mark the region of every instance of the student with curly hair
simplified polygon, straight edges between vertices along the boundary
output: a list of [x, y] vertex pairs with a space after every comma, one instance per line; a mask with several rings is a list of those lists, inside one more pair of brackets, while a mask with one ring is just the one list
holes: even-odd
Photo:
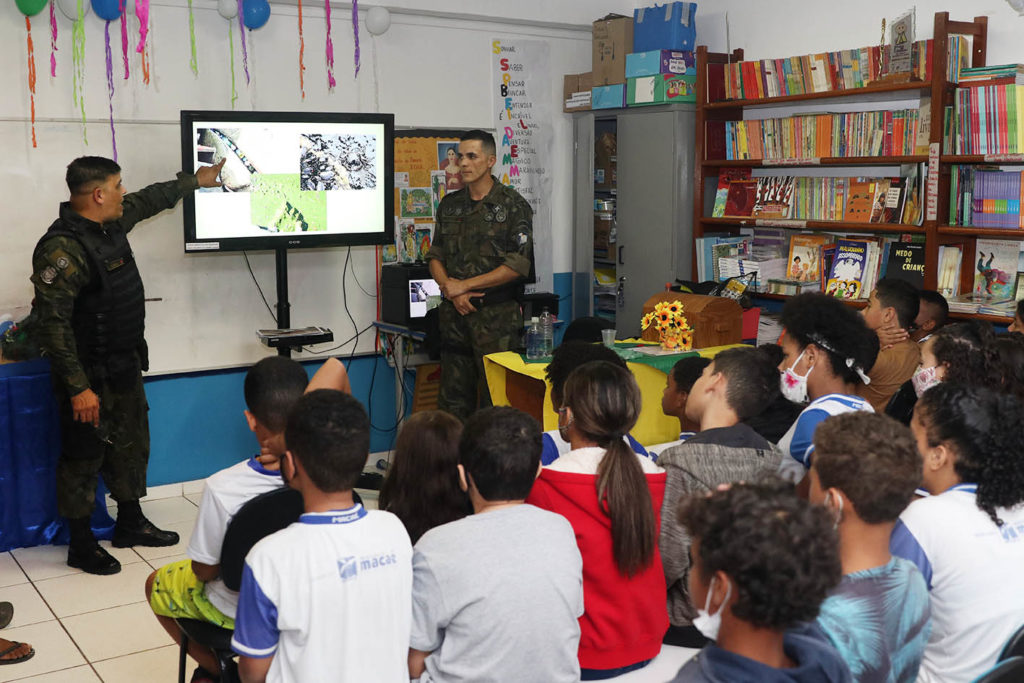
[[414, 545], [425, 532], [437, 526], [460, 519], [473, 512], [468, 497], [460, 487], [457, 468], [459, 442], [462, 432], [462, 425], [457, 418], [443, 411], [432, 410], [415, 413], [406, 420], [398, 434], [394, 452], [394, 460], [381, 487], [378, 508], [394, 514], [402, 521]]
[[804, 478], [814, 448], [813, 437], [815, 429], [826, 417], [852, 411], [873, 411], [871, 404], [857, 394], [878, 354], [878, 339], [856, 312], [837, 299], [818, 293], [808, 293], [791, 298], [784, 306], [781, 319], [785, 334], [781, 343], [785, 355], [778, 369], [782, 372], [781, 389], [784, 396], [796, 403], [810, 402], [778, 443], [779, 448], [789, 456], [782, 459], [779, 472], [785, 478], [800, 482]]
[[816, 624], [842, 655], [857, 683], [883, 683], [915, 680], [931, 629], [929, 597], [925, 581], [913, 563], [890, 554], [889, 539], [899, 516], [912, 499], [921, 477], [921, 461], [910, 430], [889, 417], [867, 412], [851, 412], [829, 418], [820, 424], [813, 438], [816, 446], [810, 473], [809, 501], [823, 506], [832, 514], [839, 533], [843, 578], [822, 605]]
[[[909, 380], [920, 363], [920, 348], [917, 342], [909, 338], [881, 349], [874, 364], [867, 372], [870, 382], [857, 387], [858, 394], [868, 400], [876, 412], [882, 412], [903, 383]], [[892, 278], [880, 279], [870, 296], [868, 307], [862, 311], [865, 323], [875, 334], [881, 334], [883, 330], [895, 328], [908, 332], [912, 329], [920, 307], [919, 290], [908, 282]]]
[[1019, 332], [1011, 332], [996, 337], [995, 344], [995, 350], [998, 357], [1001, 373], [1000, 383], [1004, 393], [1011, 394], [1024, 401], [1024, 335]]
[[838, 547], [831, 521], [824, 510], [796, 497], [791, 487], [777, 480], [758, 484], [736, 484], [728, 489], [686, 500], [679, 511], [679, 519], [693, 537], [692, 568], [689, 574], [690, 594], [699, 606], [698, 628], [716, 643], [707, 646], [679, 670], [672, 683], [706, 683], [725, 681], [732, 683], [793, 682], [820, 683], [852, 681], [849, 671], [837, 652], [823, 640], [792, 629], [815, 618], [828, 591], [840, 581], [841, 568]]
[[558, 426], [573, 450], [543, 468], [526, 502], [563, 515], [572, 524], [583, 561], [584, 613], [580, 620], [581, 634], [578, 654], [584, 680], [605, 679], [645, 666], [659, 652], [668, 623], [665, 580], [657, 544], [660, 512], [665, 490], [666, 473], [648, 458], [635, 454], [622, 438], [635, 424], [640, 411], [641, 393], [633, 374], [611, 362], [596, 361], [577, 367], [566, 380]]
[[892, 553], [915, 562], [930, 589], [933, 630], [925, 650], [918, 681], [964, 682], [973, 680], [993, 665], [1006, 640], [1020, 627], [1024, 608], [1024, 583], [1021, 579], [1024, 551], [1024, 407], [1016, 398], [985, 388], [943, 382], [925, 392], [918, 402], [910, 425], [923, 461], [923, 483], [931, 496], [915, 501], [903, 512], [891, 538]]

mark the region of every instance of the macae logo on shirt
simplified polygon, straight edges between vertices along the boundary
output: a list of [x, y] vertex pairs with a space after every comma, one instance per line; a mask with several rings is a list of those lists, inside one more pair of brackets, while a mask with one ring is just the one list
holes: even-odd
[[370, 555], [360, 557], [350, 556], [342, 558], [337, 562], [339, 574], [342, 581], [347, 581], [358, 576], [359, 571], [369, 571], [392, 565], [397, 565], [397, 555], [394, 553], [384, 553], [380, 554]]
[[1004, 542], [1014, 543], [1024, 541], [1024, 523], [1020, 523], [1016, 524], [1005, 524], [1000, 527], [1000, 533]]
[[357, 559], [354, 555], [353, 556], [345, 557], [338, 561], [338, 567], [340, 578], [344, 581], [355, 578], [358, 573], [358, 568]]

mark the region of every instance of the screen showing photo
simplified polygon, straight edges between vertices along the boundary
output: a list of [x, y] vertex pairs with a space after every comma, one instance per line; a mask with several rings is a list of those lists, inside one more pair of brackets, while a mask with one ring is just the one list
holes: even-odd
[[441, 290], [434, 279], [419, 279], [417, 280], [409, 280], [409, 310], [411, 319], [424, 317], [428, 311], [438, 306], [441, 300]]

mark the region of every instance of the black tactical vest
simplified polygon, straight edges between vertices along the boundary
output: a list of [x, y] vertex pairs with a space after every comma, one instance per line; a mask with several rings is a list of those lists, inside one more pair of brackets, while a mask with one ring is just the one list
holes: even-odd
[[92, 273], [91, 282], [81, 290], [75, 301], [72, 319], [72, 326], [79, 357], [84, 362], [96, 361], [133, 351], [139, 353], [143, 367], [147, 366], [144, 344], [145, 301], [143, 284], [126, 234], [122, 229], [99, 230], [58, 218], [51, 226], [39, 244], [54, 236], [70, 236], [81, 244], [89, 260]]

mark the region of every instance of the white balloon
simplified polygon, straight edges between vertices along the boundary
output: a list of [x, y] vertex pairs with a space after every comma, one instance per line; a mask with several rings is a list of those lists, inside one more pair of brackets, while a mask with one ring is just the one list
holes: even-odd
[[218, 0], [218, 13], [224, 18], [230, 20], [236, 18], [238, 11], [238, 5], [237, 0]]
[[387, 31], [391, 23], [391, 17], [388, 9], [380, 6], [373, 6], [368, 11], [364, 23], [368, 32], [373, 35], [381, 35]]
[[[78, 0], [54, 0], [61, 11], [67, 18], [73, 21], [77, 20], [78, 4]], [[91, 0], [81, 0], [83, 11], [83, 17], [88, 15], [91, 10]]]

